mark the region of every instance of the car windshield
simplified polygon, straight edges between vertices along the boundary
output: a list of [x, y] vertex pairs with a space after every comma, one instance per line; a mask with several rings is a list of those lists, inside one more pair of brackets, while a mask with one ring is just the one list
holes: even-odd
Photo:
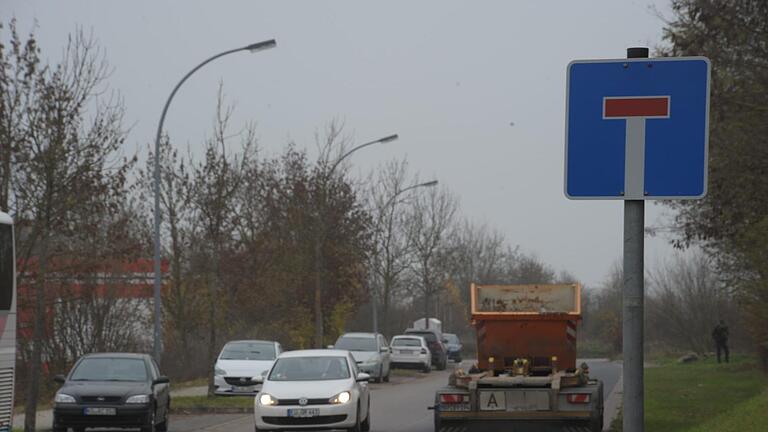
[[453, 334], [444, 334], [443, 337], [444, 341], [448, 343], [457, 345], [461, 343], [460, 342], [457, 336]]
[[393, 346], [402, 346], [419, 347], [421, 346], [421, 342], [419, 339], [415, 338], [395, 338], [392, 343]]
[[335, 349], [339, 349], [351, 351], [378, 351], [375, 338], [371, 337], [350, 337], [346, 336], [338, 339], [334, 347]]
[[428, 342], [432, 343], [437, 341], [437, 338], [434, 333], [428, 332], [410, 332], [408, 333], [413, 334], [421, 336]]
[[75, 381], [121, 381], [142, 382], [147, 380], [147, 372], [145, 360], [136, 358], [108, 358], [100, 357], [98, 358], [85, 358], [78, 364], [71, 375], [70, 380]]
[[345, 357], [328, 357], [291, 357], [278, 359], [272, 369], [268, 379], [272, 381], [311, 381], [334, 380], [346, 379], [350, 378], [350, 371]]
[[225, 346], [220, 357], [221, 360], [274, 360], [276, 357], [275, 347], [273, 343], [269, 342], [237, 342], [233, 343], [230, 343]]

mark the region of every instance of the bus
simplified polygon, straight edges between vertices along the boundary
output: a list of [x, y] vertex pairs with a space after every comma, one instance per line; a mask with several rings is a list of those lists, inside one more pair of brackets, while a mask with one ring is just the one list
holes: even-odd
[[16, 271], [14, 231], [12, 218], [7, 214], [0, 211], [0, 432], [8, 432], [12, 429], [13, 417], [16, 352]]

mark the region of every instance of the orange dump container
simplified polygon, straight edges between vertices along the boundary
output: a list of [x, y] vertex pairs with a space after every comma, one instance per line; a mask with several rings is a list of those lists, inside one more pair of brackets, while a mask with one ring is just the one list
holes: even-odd
[[472, 319], [477, 331], [478, 367], [483, 370], [502, 370], [510, 367], [515, 359], [522, 358], [528, 359], [532, 367], [550, 368], [553, 364], [551, 359], [556, 358], [556, 369], [572, 369], [576, 367], [576, 333], [577, 323], [581, 319], [580, 284], [540, 285], [479, 285], [473, 284], [471, 288], [472, 312]]

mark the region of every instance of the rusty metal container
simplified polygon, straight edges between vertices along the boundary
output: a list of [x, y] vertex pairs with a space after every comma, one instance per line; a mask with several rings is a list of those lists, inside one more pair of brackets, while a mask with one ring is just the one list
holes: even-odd
[[577, 284], [539, 285], [471, 285], [471, 303], [472, 320], [477, 332], [478, 366], [481, 370], [496, 371], [509, 370], [515, 359], [529, 359], [531, 373], [576, 368], [576, 326], [581, 317], [581, 286]]

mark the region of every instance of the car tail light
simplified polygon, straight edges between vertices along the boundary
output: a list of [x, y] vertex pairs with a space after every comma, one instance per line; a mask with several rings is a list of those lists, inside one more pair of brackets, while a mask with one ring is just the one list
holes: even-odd
[[590, 401], [590, 394], [568, 394], [567, 397], [567, 401], [572, 404], [588, 404]]
[[421, 354], [425, 354], [424, 355], [428, 354], [428, 350], [425, 348], [421, 348]]
[[460, 404], [469, 402], [469, 395], [465, 394], [440, 394], [440, 404]]

